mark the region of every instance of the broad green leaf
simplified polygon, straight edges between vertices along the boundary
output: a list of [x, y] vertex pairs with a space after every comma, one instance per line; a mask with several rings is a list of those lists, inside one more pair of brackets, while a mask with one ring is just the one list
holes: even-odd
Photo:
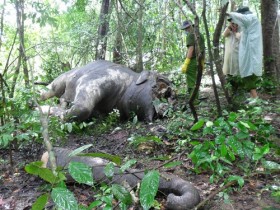
[[225, 135], [220, 135], [215, 138], [215, 142], [216, 144], [220, 144], [224, 143], [226, 138]]
[[77, 156], [93, 157], [98, 157], [109, 160], [110, 161], [116, 164], [117, 165], [121, 165], [121, 158], [120, 156], [112, 155], [104, 153], [88, 153], [84, 154], [80, 154]]
[[224, 157], [227, 155], [227, 146], [224, 144], [223, 143], [220, 147], [221, 152], [221, 156]]
[[39, 171], [39, 177], [48, 182], [52, 184], [54, 184], [58, 182], [58, 180], [59, 182], [58, 177], [56, 177], [50, 169], [46, 168], [40, 168]]
[[115, 197], [120, 201], [125, 204], [128, 205], [132, 204], [132, 198], [130, 193], [122, 186], [117, 184], [113, 184], [112, 187], [112, 192]]
[[93, 184], [93, 179], [92, 168], [85, 164], [86, 163], [76, 162], [70, 162], [68, 168], [68, 170], [71, 176], [79, 183], [87, 184], [88, 185], [92, 186]]
[[269, 144], [268, 144], [264, 145], [264, 146], [260, 148], [256, 147], [255, 150], [254, 154], [253, 155], [253, 160], [257, 161], [257, 160], [261, 159], [264, 155], [268, 153], [270, 149], [269, 146]]
[[235, 176], [230, 176], [228, 179], [228, 181], [235, 181], [236, 180], [241, 188], [244, 184], [244, 180], [242, 177], [238, 176], [233, 175]]
[[203, 119], [201, 119], [193, 125], [190, 130], [193, 131], [195, 131], [203, 127], [203, 126], [205, 122]]
[[171, 162], [164, 165], [165, 168], [168, 168], [175, 167], [182, 164], [182, 161], [173, 161], [175, 162]]
[[89, 207], [88, 209], [94, 209], [94, 208], [99, 206], [103, 204], [103, 202], [99, 200], [95, 200], [97, 201], [92, 202]]
[[25, 171], [30, 174], [34, 175], [38, 175], [39, 173], [39, 169], [42, 167], [43, 163], [42, 161], [35, 161], [37, 162], [32, 162], [26, 165], [25, 167]]
[[245, 122], [241, 121], [239, 121], [241, 124], [247, 128], [250, 128], [249, 124]]
[[262, 161], [263, 167], [269, 170], [280, 170], [280, 164], [272, 161], [264, 161], [266, 160]]
[[47, 193], [42, 195], [33, 203], [32, 208], [32, 210], [41, 210], [45, 209], [45, 206], [48, 200], [49, 194]]
[[249, 133], [245, 133], [241, 131], [237, 133], [236, 136], [238, 139], [248, 139], [250, 137]]
[[58, 179], [53, 173], [50, 169], [41, 167], [43, 163], [40, 161], [36, 161], [38, 162], [33, 162], [25, 166], [25, 169], [27, 173], [39, 176], [39, 177], [48, 182], [52, 184], [55, 184], [58, 180]]
[[51, 197], [58, 208], [60, 208], [64, 210], [78, 210], [78, 204], [72, 192], [67, 189], [58, 187], [54, 188], [53, 188], [51, 193]]
[[121, 166], [120, 170], [123, 172], [128, 169], [138, 161], [135, 159], [130, 159], [132, 160], [128, 160], [125, 164]]
[[105, 175], [110, 178], [111, 177], [113, 177], [114, 173], [115, 167], [113, 163], [109, 163], [105, 166], [104, 171]]
[[229, 114], [228, 121], [233, 122], [237, 119], [237, 114], [234, 112], [232, 112]]
[[159, 173], [160, 172], [152, 170], [154, 171], [149, 171], [144, 177], [141, 183], [140, 190], [140, 203], [144, 210], [148, 210], [152, 205], [154, 201], [155, 196], [158, 190], [159, 185], [159, 181], [160, 175], [159, 177]]
[[2, 148], [6, 148], [8, 146], [9, 142], [13, 140], [13, 138], [11, 134], [7, 134], [3, 133], [5, 134], [1, 134], [0, 139], [0, 147], [1, 145], [0, 149], [2, 146]]
[[72, 151], [69, 155], [69, 157], [72, 157], [78, 155], [78, 154], [92, 146], [92, 144], [89, 144], [82, 146]]

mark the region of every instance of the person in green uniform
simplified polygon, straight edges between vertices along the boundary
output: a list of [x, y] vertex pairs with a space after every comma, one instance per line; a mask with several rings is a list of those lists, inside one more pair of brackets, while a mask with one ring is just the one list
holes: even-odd
[[[195, 48], [195, 38], [193, 26], [190, 21], [184, 21], [181, 27], [181, 30], [184, 30], [187, 36], [186, 45], [187, 43], [187, 50], [185, 62], [183, 64], [181, 68], [182, 73], [186, 74], [187, 83], [188, 89], [188, 93], [191, 95], [196, 83], [197, 75], [197, 68], [198, 68], [196, 56]], [[199, 43], [200, 51], [204, 54], [205, 49], [204, 38], [202, 34], [200, 34], [200, 38]], [[204, 69], [204, 58], [203, 60], [203, 64], [202, 65]], [[198, 95], [195, 97], [198, 98]]]

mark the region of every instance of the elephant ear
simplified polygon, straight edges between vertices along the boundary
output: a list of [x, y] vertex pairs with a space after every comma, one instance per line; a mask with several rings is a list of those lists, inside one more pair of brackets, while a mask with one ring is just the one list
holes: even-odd
[[148, 80], [150, 73], [149, 71], [142, 71], [139, 77], [136, 82], [136, 85], [138, 85], [142, 84]]

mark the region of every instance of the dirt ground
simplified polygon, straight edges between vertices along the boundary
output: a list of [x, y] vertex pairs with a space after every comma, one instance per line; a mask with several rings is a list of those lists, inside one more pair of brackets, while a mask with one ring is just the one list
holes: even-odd
[[[42, 145], [37, 143], [33, 143], [17, 150], [13, 150], [11, 155], [14, 165], [9, 165], [10, 155], [7, 150], [0, 149], [0, 209], [11, 210], [26, 210], [31, 209], [32, 204], [42, 192], [44, 182], [38, 178], [25, 173], [23, 167], [30, 162], [39, 160], [44, 149]], [[175, 143], [163, 137], [164, 144], [160, 146], [147, 146], [138, 150], [130, 145], [128, 139], [133, 134], [139, 132], [162, 132], [161, 128], [166, 123], [162, 120], [151, 124], [141, 123], [141, 129], [137, 130], [135, 127], [131, 129], [127, 128], [123, 129], [121, 124], [117, 130], [102, 134], [98, 136], [90, 135], [70, 135], [68, 138], [64, 147], [71, 148], [75, 148], [90, 143], [94, 145], [88, 152], [104, 152], [124, 157], [135, 158], [139, 161], [135, 167], [141, 169], [146, 168], [155, 168], [163, 163], [161, 161], [152, 159], [152, 157], [156, 157], [162, 154], [176, 156]], [[269, 175], [260, 175], [246, 180], [244, 187], [240, 190], [234, 190], [229, 193], [231, 203], [225, 204], [223, 200], [218, 194], [208, 201], [203, 209], [216, 210], [261, 210], [268, 209], [273, 210], [280, 209], [280, 201], [271, 196], [271, 192], [266, 189], [267, 186], [275, 185], [279, 187], [280, 183], [280, 178], [279, 174], [273, 174]], [[220, 183], [212, 184], [209, 183], [210, 174], [204, 173], [197, 175], [191, 171], [191, 161], [184, 156], [178, 156], [178, 160], [182, 160], [184, 164], [168, 170], [168, 173], [173, 173], [188, 181], [192, 182], [199, 190], [203, 200], [212, 193], [221, 188]], [[69, 187], [75, 194], [80, 203], [87, 205], [92, 201], [92, 189], [86, 186], [76, 184]], [[267, 116], [273, 119], [272, 122], [277, 129], [278, 134], [280, 134], [280, 117], [276, 113], [270, 112]], [[207, 98], [206, 103], [213, 103], [213, 98], [210, 92], [206, 92], [210, 89], [206, 87], [202, 95]], [[265, 95], [260, 96], [273, 104], [277, 98]], [[158, 198], [160, 203], [164, 204], [166, 198], [162, 196]], [[51, 203], [48, 208], [51, 209]]]

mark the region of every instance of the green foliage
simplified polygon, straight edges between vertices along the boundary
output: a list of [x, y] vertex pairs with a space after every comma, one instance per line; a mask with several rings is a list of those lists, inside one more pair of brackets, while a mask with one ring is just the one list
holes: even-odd
[[51, 196], [52, 199], [58, 208], [64, 209], [67, 210], [78, 210], [78, 204], [75, 198], [73, 193], [67, 189], [65, 188], [60, 187], [56, 187], [52, 189]]
[[158, 190], [159, 182], [159, 172], [157, 171], [149, 171], [144, 177], [141, 184], [140, 191], [140, 202], [144, 210], [147, 210], [153, 205], [155, 196]]
[[32, 210], [43, 210], [45, 208], [45, 204], [46, 205], [49, 198], [49, 195], [46, 193], [44, 194], [37, 198], [37, 199], [33, 205], [32, 206]]
[[70, 162], [68, 168], [69, 174], [79, 183], [81, 183], [92, 186], [94, 182], [93, 181], [92, 176], [93, 178], [92, 172], [92, 168], [85, 164], [80, 162]]
[[117, 184], [113, 184], [112, 187], [112, 194], [120, 201], [126, 205], [128, 205], [132, 204], [132, 198], [130, 193], [122, 186]]
[[[58, 167], [55, 176], [49, 168], [42, 168], [42, 162], [33, 162], [26, 165], [25, 169], [27, 173], [38, 176], [47, 182], [51, 184], [50, 192], [41, 195], [35, 202], [32, 207], [32, 209], [44, 209], [45, 206], [49, 198], [53, 200], [57, 208], [66, 209], [91, 209], [103, 205], [103, 209], [113, 209], [113, 199], [117, 199], [120, 203], [119, 205], [121, 209], [125, 210], [128, 206], [132, 204], [132, 197], [128, 190], [123, 186], [116, 184], [108, 185], [101, 183], [100, 191], [99, 189], [94, 196], [96, 200], [90, 204], [88, 208], [79, 205], [73, 193], [68, 189], [64, 182], [66, 179], [63, 172], [65, 169]], [[158, 207], [158, 203], [154, 199], [158, 189], [159, 181], [159, 171], [149, 171], [144, 177], [141, 183], [140, 192], [140, 201], [144, 209], [147, 209], [152, 206]], [[94, 170], [86, 164], [79, 162], [75, 162], [71, 161], [68, 166], [68, 171], [72, 178], [79, 183], [86, 184], [94, 187], [95, 181], [93, 177]], [[115, 166], [111, 161], [104, 167], [104, 174], [110, 179], [114, 174], [115, 170]], [[80, 155], [85, 156], [98, 157], [98, 153], [92, 154], [79, 154], [92, 145], [86, 145], [75, 150], [70, 154], [71, 156]], [[130, 160], [120, 167], [122, 172], [128, 169], [134, 164], [136, 163], [136, 160]], [[105, 155], [101, 153], [99, 157], [101, 158], [111, 156], [109, 155]]]
[[150, 142], [158, 144], [162, 144], [162, 140], [158, 137], [156, 136], [146, 135], [148, 136], [133, 136], [128, 139], [129, 142], [130, 140], [130, 145], [135, 146], [133, 147], [137, 147], [141, 144], [146, 142]]
[[[229, 113], [225, 119], [225, 117], [219, 118], [213, 122], [208, 121], [203, 128], [203, 136], [207, 139], [202, 142], [194, 141], [189, 142], [195, 146], [189, 156], [192, 160], [195, 166], [195, 171], [199, 173], [201, 171], [210, 170], [214, 173], [211, 179], [213, 182], [215, 176], [224, 177], [224, 175], [230, 173], [232, 164], [238, 161], [239, 167], [243, 170], [247, 171], [247, 167], [243, 167], [249, 162], [255, 165], [265, 158], [265, 155], [269, 153], [270, 149], [269, 139], [266, 139], [272, 134], [273, 130], [262, 120], [261, 113], [256, 107], [254, 109], [245, 113], [241, 110], [240, 113]], [[203, 120], [201, 120], [192, 127], [192, 130], [197, 131], [203, 127]], [[242, 180], [238, 179], [239, 186], [242, 186]], [[237, 177], [230, 177], [229, 180], [237, 179]], [[259, 142], [266, 143], [263, 145], [259, 144]]]
[[79, 154], [79, 156], [92, 157], [99, 157], [110, 161], [116, 164], [116, 165], [120, 165], [121, 163], [121, 158], [119, 156], [115, 155], [108, 154], [104, 153], [86, 153], [84, 154]]

